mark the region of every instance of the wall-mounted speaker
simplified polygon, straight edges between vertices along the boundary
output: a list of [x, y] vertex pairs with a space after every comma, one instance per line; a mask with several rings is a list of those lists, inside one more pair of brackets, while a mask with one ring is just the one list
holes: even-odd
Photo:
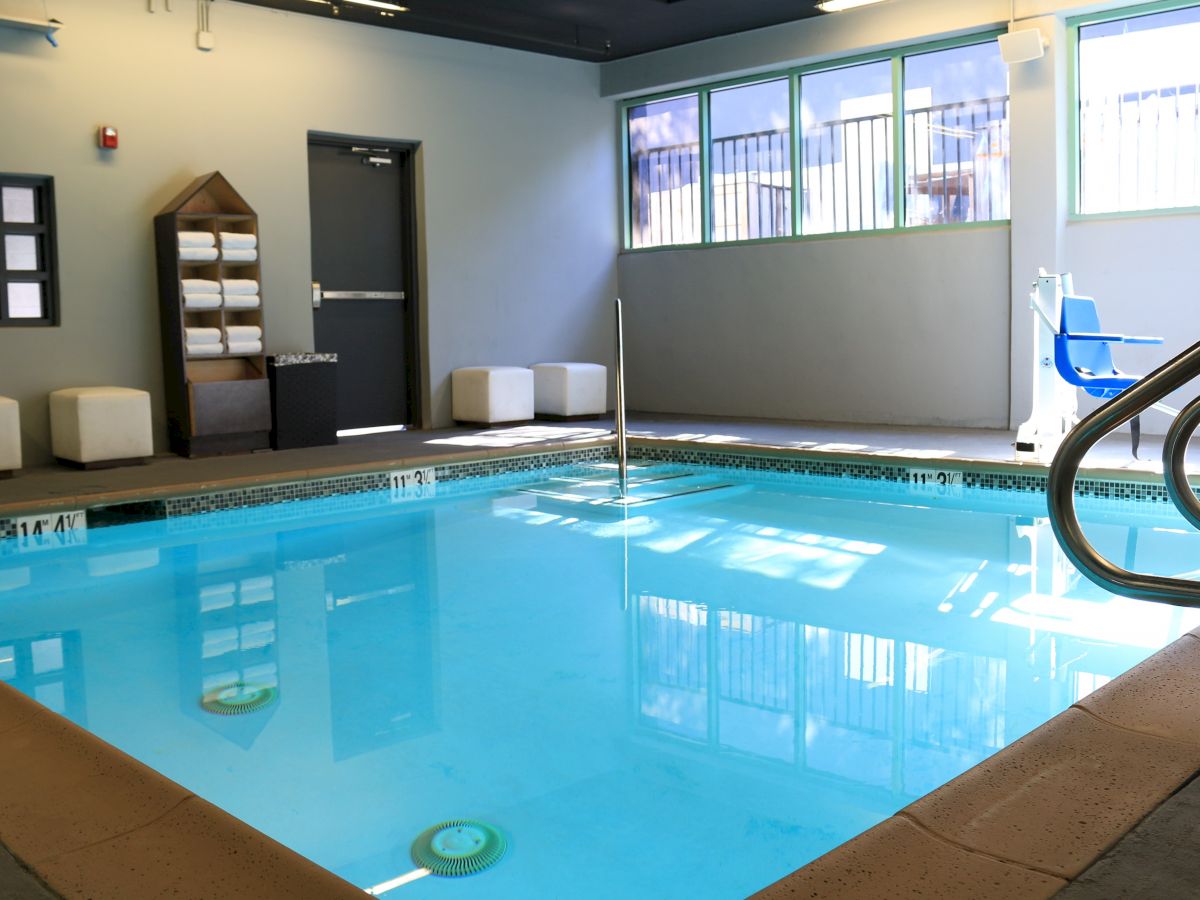
[[1040, 58], [1044, 55], [1045, 46], [1041, 32], [1035, 28], [1029, 28], [1018, 30], [1012, 30], [1005, 34], [999, 35], [997, 39], [1003, 61], [1007, 64], [1011, 64], [1029, 61]]

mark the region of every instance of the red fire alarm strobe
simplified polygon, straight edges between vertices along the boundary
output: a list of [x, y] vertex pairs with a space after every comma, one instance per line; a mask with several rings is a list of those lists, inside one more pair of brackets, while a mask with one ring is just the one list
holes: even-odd
[[101, 126], [98, 131], [98, 143], [99, 147], [110, 150], [117, 149], [118, 145], [118, 132], [116, 128], [111, 126]]

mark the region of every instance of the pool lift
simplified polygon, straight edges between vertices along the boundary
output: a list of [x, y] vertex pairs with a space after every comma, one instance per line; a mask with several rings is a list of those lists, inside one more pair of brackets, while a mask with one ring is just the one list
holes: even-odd
[[539, 499], [569, 504], [578, 510], [587, 508], [619, 510], [637, 508], [667, 500], [679, 502], [686, 497], [698, 497], [716, 491], [747, 490], [747, 486], [731, 484], [711, 474], [696, 472], [677, 466], [630, 462], [628, 456], [624, 379], [623, 326], [621, 299], [615, 300], [615, 372], [616, 388], [615, 409], [616, 461], [585, 465], [581, 473], [564, 475], [518, 488], [521, 493], [536, 495]]
[[[1029, 296], [1030, 307], [1034, 310], [1033, 403], [1030, 418], [1019, 427], [1015, 444], [1015, 460], [1050, 463], [1068, 433], [1078, 422], [1078, 388], [1099, 399], [1111, 399], [1143, 377], [1122, 372], [1112, 364], [1110, 344], [1162, 344], [1162, 337], [1142, 337], [1100, 332], [1093, 298], [1075, 295], [1071, 273], [1050, 274], [1042, 267]], [[1131, 423], [1133, 457], [1137, 458], [1140, 428], [1135, 416]], [[1152, 407], [1174, 417], [1178, 411], [1162, 403], [1154, 403]]]

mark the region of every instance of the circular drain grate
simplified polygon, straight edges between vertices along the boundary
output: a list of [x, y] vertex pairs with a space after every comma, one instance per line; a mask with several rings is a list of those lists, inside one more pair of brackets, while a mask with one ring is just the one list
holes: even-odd
[[204, 695], [201, 700], [201, 707], [208, 712], [220, 715], [237, 715], [255, 712], [269, 705], [277, 699], [278, 693], [276, 687], [251, 685], [239, 681], [219, 688]]
[[495, 865], [503, 856], [507, 848], [507, 840], [498, 829], [488, 824], [472, 820], [451, 820], [434, 826], [423, 832], [413, 843], [411, 853], [415, 864], [438, 876], [462, 876], [474, 874]]

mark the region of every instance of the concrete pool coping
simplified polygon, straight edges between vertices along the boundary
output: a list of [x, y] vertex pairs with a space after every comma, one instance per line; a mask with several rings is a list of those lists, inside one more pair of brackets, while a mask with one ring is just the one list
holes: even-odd
[[[1200, 636], [1197, 628], [998, 753], [859, 836], [761, 891], [756, 897], [955, 898], [1050, 897], [1072, 881], [1200, 770]], [[37, 879], [64, 898], [125, 898], [136, 896], [295, 898], [363, 897], [364, 892], [253, 829], [7, 685], [0, 683], [0, 789], [8, 814], [0, 824], [0, 840]], [[467, 463], [611, 446], [611, 437], [516, 448], [463, 451], [206, 481], [200, 484], [75, 494], [27, 504], [0, 504], [0, 517], [68, 508], [97, 507], [405, 467]], [[739, 444], [636, 438], [630, 447], [640, 452], [671, 451], [856, 465], [987, 472], [1044, 480], [1046, 466], [993, 460], [917, 458]], [[1088, 469], [1082, 478], [1122, 484], [1162, 485], [1159, 474], [1112, 469]]]

